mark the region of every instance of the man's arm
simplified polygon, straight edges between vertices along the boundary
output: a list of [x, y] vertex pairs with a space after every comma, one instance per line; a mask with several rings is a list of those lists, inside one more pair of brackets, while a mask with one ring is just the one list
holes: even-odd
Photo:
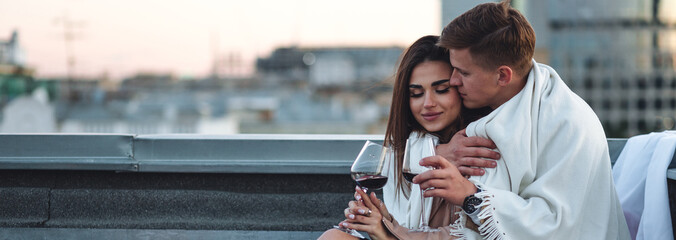
[[498, 165], [494, 161], [500, 159], [500, 154], [492, 149], [496, 148], [495, 143], [488, 139], [479, 137], [469, 137], [466, 135], [465, 128], [455, 134], [449, 143], [445, 144], [441, 144], [436, 147], [436, 154], [442, 156], [454, 165], [455, 165], [462, 175], [469, 176], [482, 176], [485, 172], [484, 168], [494, 168]]
[[421, 189], [427, 189], [424, 194], [425, 197], [441, 197], [453, 204], [459, 206], [463, 205], [464, 198], [476, 192], [477, 190], [476, 186], [461, 174], [455, 166], [441, 156], [424, 157], [420, 162], [421, 166], [433, 167], [434, 169], [422, 173], [413, 178], [414, 184], [419, 184]]

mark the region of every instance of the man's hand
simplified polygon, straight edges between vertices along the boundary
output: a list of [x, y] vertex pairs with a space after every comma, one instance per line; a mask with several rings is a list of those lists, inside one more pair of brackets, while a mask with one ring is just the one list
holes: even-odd
[[445, 158], [454, 165], [464, 176], [482, 176], [485, 172], [483, 168], [493, 168], [497, 166], [496, 160], [500, 159], [500, 154], [492, 149], [498, 148], [491, 140], [479, 137], [467, 137], [465, 129], [463, 129], [455, 134], [448, 144], [441, 144], [436, 147], [436, 154]]
[[470, 195], [476, 193], [477, 189], [475, 185], [468, 180], [460, 173], [456, 167], [443, 157], [437, 155], [437, 156], [428, 157], [424, 158], [420, 161], [420, 165], [434, 168], [433, 170], [429, 170], [422, 173], [413, 178], [413, 183], [419, 184], [421, 189], [429, 189], [424, 192], [424, 197], [440, 197], [456, 205], [462, 205], [465, 197]]

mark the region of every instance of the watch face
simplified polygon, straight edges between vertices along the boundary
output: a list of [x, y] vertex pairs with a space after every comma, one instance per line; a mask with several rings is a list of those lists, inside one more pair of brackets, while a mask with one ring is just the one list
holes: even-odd
[[481, 199], [474, 196], [472, 196], [468, 201], [469, 204], [475, 206], [479, 206], [477, 205], [481, 204], [482, 200]]
[[474, 213], [476, 210], [476, 206], [480, 205], [482, 201], [481, 199], [473, 195], [469, 196], [468, 196], [463, 205], [463, 210], [467, 213]]
[[466, 206], [463, 210], [467, 213], [470, 214], [475, 212], [476, 210], [476, 208], [474, 206], [470, 205]]

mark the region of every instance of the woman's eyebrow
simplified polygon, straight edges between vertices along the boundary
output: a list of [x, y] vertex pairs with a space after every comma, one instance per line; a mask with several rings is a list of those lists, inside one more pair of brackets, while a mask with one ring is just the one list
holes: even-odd
[[422, 85], [414, 84], [410, 84], [409, 87], [410, 88], [418, 89], [422, 89]]
[[441, 79], [443, 80], [438, 80], [432, 83], [431, 86], [434, 86], [432, 87], [445, 83], [450, 82], [450, 79]]

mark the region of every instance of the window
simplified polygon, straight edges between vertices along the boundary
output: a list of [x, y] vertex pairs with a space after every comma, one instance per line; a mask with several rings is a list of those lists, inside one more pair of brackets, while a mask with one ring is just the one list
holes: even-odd
[[637, 80], [637, 85], [638, 89], [639, 89], [643, 90], [647, 88], [647, 82], [645, 77], [639, 77]]
[[637, 101], [637, 106], [638, 110], [645, 110], [647, 106], [647, 103], [645, 99], [641, 98], [640, 97]]
[[662, 100], [660, 99], [655, 99], [654, 102], [654, 109], [659, 110], [661, 110], [662, 106]]
[[658, 89], [661, 89], [663, 87], [663, 83], [664, 81], [662, 77], [663, 76], [657, 76], [654, 80], [654, 87]]
[[584, 83], [585, 89], [589, 90], [594, 88], [594, 84], [593, 79], [589, 77], [585, 77], [584, 79]]

